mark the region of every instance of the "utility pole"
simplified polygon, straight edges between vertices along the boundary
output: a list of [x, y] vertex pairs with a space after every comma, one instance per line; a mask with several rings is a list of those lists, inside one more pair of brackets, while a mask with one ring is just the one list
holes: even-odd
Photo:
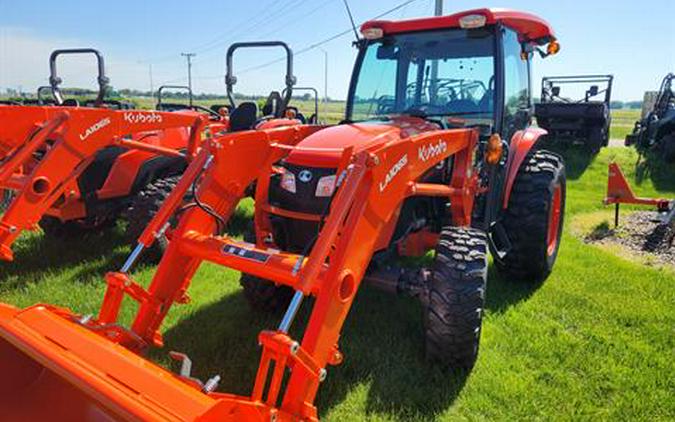
[[149, 63], [149, 75], [150, 89], [150, 93], [152, 97], [153, 95], [154, 89], [153, 78], [153, 74], [152, 65], [153, 64]]
[[[438, 60], [433, 60], [431, 64], [431, 79], [429, 89], [429, 97], [432, 102], [435, 101], [437, 92], [438, 65]], [[435, 0], [435, 5], [434, 16], [441, 16], [443, 13], [443, 0]]]
[[187, 61], [188, 71], [188, 77], [189, 99], [189, 105], [192, 106], [192, 84], [191, 71], [192, 63], [191, 61], [192, 57], [196, 56], [196, 54], [194, 53], [181, 53], [181, 57], [182, 56], [186, 57]]
[[324, 99], [323, 104], [324, 102], [323, 113], [325, 117], [327, 113], [328, 97], [328, 52], [324, 49], [320, 47], [319, 47], [323, 53], [324, 55]]

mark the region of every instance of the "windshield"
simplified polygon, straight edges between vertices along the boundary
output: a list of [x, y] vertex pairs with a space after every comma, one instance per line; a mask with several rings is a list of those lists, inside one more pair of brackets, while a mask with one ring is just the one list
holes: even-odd
[[424, 116], [452, 116], [475, 123], [492, 124], [494, 99], [494, 37], [492, 28], [470, 30], [456, 29], [418, 33], [396, 34], [370, 43], [366, 48], [351, 101], [350, 115], [346, 117], [353, 121], [373, 119], [400, 114], [408, 114]]

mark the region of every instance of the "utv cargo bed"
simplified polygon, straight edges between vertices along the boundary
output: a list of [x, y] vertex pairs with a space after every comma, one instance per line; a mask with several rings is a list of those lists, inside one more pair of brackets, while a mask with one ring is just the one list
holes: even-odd
[[[591, 151], [596, 152], [603, 146], [607, 146], [609, 138], [611, 85], [613, 78], [610, 74], [606, 76], [582, 76], [548, 77], [543, 78], [542, 87], [541, 102], [535, 106], [535, 114], [539, 126], [547, 130], [552, 138], [557, 141], [569, 141], [586, 145]], [[562, 84], [592, 84], [580, 100], [573, 100], [561, 96], [561, 88]], [[592, 99], [604, 93], [604, 98], [598, 101]]]

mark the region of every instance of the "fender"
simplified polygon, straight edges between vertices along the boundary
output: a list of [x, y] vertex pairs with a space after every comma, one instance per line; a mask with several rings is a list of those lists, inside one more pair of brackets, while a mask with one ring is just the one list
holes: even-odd
[[503, 209], [507, 208], [514, 182], [519, 169], [528, 154], [541, 137], [548, 133], [546, 130], [535, 127], [530, 127], [515, 132], [511, 139], [508, 159], [506, 184], [504, 190]]

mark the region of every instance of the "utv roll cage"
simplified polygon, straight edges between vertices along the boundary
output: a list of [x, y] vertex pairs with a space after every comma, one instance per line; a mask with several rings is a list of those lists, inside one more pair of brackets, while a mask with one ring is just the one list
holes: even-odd
[[[601, 101], [609, 105], [611, 95], [613, 80], [613, 75], [574, 75], [572, 76], [563, 76], [545, 77], [542, 79], [541, 98], [541, 103], [557, 102], [570, 103], [579, 103], [593, 101], [597, 101], [596, 97], [603, 95], [604, 97]], [[572, 100], [561, 96], [561, 87], [564, 85], [572, 85], [574, 84], [591, 84], [582, 99]]]

